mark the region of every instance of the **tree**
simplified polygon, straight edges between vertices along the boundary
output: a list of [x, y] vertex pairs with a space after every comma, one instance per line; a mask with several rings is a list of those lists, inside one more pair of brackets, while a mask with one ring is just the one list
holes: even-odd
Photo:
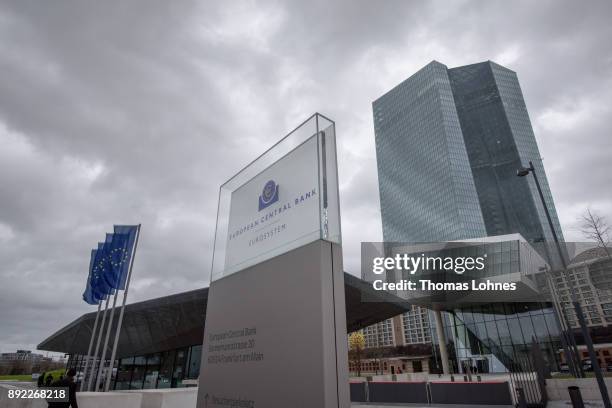
[[361, 377], [361, 366], [362, 352], [365, 347], [365, 337], [361, 331], [357, 331], [350, 334], [349, 339], [349, 347], [351, 354], [353, 363], [357, 366], [357, 375]]
[[581, 231], [585, 237], [596, 242], [599, 248], [602, 248], [606, 253], [608, 257], [612, 258], [612, 254], [609, 248], [610, 244], [609, 236], [611, 231], [611, 229], [604, 217], [593, 211], [588, 207], [582, 218]]

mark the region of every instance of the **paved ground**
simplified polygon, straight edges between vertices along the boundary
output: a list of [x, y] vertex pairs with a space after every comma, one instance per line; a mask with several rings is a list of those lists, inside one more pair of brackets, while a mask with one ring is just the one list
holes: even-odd
[[[418, 408], [472, 408], [475, 406], [469, 405], [433, 405], [411, 404], [371, 404], [353, 403], [350, 405], [354, 408], [387, 408], [394, 407], [399, 408], [403, 407]], [[549, 401], [546, 408], [572, 408], [572, 405], [570, 401]], [[603, 408], [604, 406], [601, 401], [584, 401], [585, 408]], [[504, 406], [491, 406], [479, 405], [478, 408], [501, 408]]]
[[33, 388], [37, 386], [38, 385], [34, 382], [13, 381], [2, 380], [4, 381], [0, 381], [0, 384], [3, 384], [17, 386], [24, 388]]
[[[403, 407], [418, 408], [474, 408], [474, 405], [466, 405], [444, 404], [434, 404], [430, 405], [416, 404], [374, 404], [352, 403], [350, 407], [357, 408], [387, 408], [394, 407], [399, 408]], [[502, 408], [506, 407], [511, 408], [511, 405], [507, 406], [499, 405], [478, 405], [478, 408]]]
[[[571, 402], [569, 401], [550, 401], [547, 406], [547, 408], [571, 408], [572, 406]], [[600, 401], [584, 401], [585, 408], [603, 408], [604, 406], [602, 402]]]
[[[434, 405], [412, 404], [389, 404], [351, 403], [352, 408], [388, 408], [393, 407], [400, 408], [404, 407], [409, 408], [474, 408], [470, 405], [462, 405], [438, 404]], [[549, 401], [547, 407], [548, 408], [572, 408], [572, 405], [570, 401]], [[22, 382], [0, 381], [1, 384], [15, 385], [21, 387], [34, 387], [37, 385], [32, 382]], [[604, 406], [601, 401], [584, 401], [585, 408], [603, 408]], [[479, 405], [478, 408], [503, 408], [503, 406], [493, 406]]]

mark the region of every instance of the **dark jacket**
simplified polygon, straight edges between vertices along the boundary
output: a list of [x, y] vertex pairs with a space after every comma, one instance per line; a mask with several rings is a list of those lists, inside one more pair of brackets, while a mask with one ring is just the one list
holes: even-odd
[[70, 407], [74, 408], [78, 408], [76, 397], [76, 390], [77, 386], [71, 377], [67, 377], [60, 380], [54, 382], [50, 387], [67, 387], [69, 396], [69, 402], [54, 402], [48, 401], [48, 408], [66, 408]]

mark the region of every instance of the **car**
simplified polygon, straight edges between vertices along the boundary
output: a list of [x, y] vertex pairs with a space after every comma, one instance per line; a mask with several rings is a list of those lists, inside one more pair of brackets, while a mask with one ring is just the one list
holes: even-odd
[[570, 372], [569, 367], [569, 365], [565, 363], [563, 363], [559, 365], [559, 371], [562, 373], [568, 373]]

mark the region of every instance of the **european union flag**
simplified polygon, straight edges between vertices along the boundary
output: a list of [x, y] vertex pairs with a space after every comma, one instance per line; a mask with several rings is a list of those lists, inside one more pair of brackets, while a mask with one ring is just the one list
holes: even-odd
[[95, 255], [98, 250], [92, 250], [91, 253], [89, 272], [84, 293], [83, 294], [83, 300], [90, 305], [94, 305], [99, 304], [100, 300], [96, 298], [94, 294], [93, 289], [91, 285], [92, 281], [92, 272], [94, 263]]
[[94, 259], [94, 263], [92, 271], [91, 285], [95, 297], [99, 299], [105, 299], [107, 295], [114, 294], [114, 289], [107, 283], [107, 277], [109, 274], [109, 265], [107, 253], [110, 245], [111, 234], [107, 234], [107, 240], [103, 243], [98, 243], [98, 248], [95, 252]]
[[112, 287], [119, 290], [124, 290], [131, 261], [133, 256], [134, 246], [138, 229], [138, 225], [115, 225], [112, 241], [108, 255], [110, 272], [109, 276], [112, 281]]
[[103, 282], [98, 283], [100, 287], [106, 289], [106, 287], [114, 289], [116, 285], [116, 280], [114, 279], [111, 261], [111, 253], [113, 249], [114, 240], [116, 239], [115, 235], [111, 233], [106, 233], [105, 243], [99, 243], [100, 248], [99, 249], [100, 252], [98, 260], [99, 271]]
[[99, 304], [100, 301], [106, 299], [108, 295], [114, 294], [116, 290], [124, 290], [131, 261], [134, 251], [135, 242], [139, 226], [123, 225], [115, 225], [113, 233], [106, 234], [106, 240], [102, 243], [98, 243], [98, 248], [91, 251], [90, 268], [85, 291], [83, 294], [84, 301], [90, 304]]
[[82, 298], [89, 304], [99, 304], [100, 300], [105, 300], [108, 295], [114, 293], [112, 289], [104, 280], [104, 275], [106, 269], [104, 251], [104, 243], [98, 243], [98, 249], [91, 250], [90, 267], [86, 288]]

